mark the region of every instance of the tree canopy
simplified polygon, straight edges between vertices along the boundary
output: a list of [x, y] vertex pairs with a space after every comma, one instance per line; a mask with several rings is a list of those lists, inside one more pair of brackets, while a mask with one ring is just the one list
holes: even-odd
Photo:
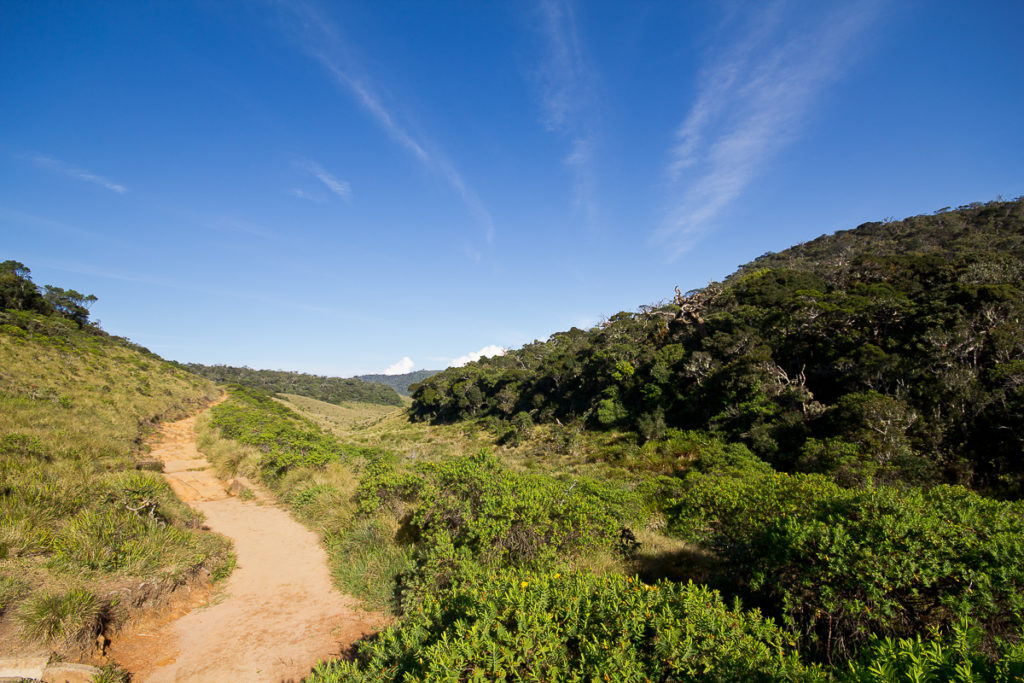
[[523, 412], [535, 422], [580, 421], [594, 428], [633, 429], [644, 438], [660, 438], [667, 428], [707, 429], [728, 440], [741, 441], [780, 470], [826, 473], [845, 484], [864, 482], [958, 483], [1012, 498], [1024, 494], [1024, 339], [1024, 200], [966, 205], [955, 210], [888, 223], [870, 223], [758, 258], [721, 282], [633, 312], [621, 312], [592, 330], [571, 329], [498, 357], [447, 370], [413, 386], [413, 416], [442, 423], [473, 417], [508, 420]]

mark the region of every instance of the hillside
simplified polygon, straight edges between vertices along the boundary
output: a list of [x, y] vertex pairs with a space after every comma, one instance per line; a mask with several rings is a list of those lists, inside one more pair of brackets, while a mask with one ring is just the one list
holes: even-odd
[[408, 373], [396, 375], [374, 374], [356, 376], [355, 378], [363, 381], [380, 383], [389, 386], [403, 396], [409, 396], [411, 386], [440, 372], [436, 370], [418, 370]]
[[[95, 648], [97, 633], [110, 632], [142, 605], [158, 605], [176, 586], [229, 573], [232, 561], [226, 541], [201, 529], [201, 518], [181, 503], [143, 455], [143, 443], [155, 423], [195, 411], [219, 393], [211, 383], [89, 323], [86, 307], [63, 309], [41, 297], [25, 266], [8, 261], [0, 274], [0, 397], [0, 653], [52, 651], [72, 657]], [[81, 302], [85, 297], [74, 292], [71, 296]]]
[[186, 363], [181, 366], [194, 373], [218, 383], [235, 383], [275, 394], [296, 394], [335, 404], [351, 401], [398, 406], [402, 406], [402, 399], [393, 388], [356, 378], [348, 379], [277, 370], [257, 370], [246, 367], [235, 367], [223, 365], [208, 366], [196, 363]]
[[873, 483], [958, 483], [1012, 499], [1024, 496], [1024, 435], [1018, 426], [1024, 423], [1024, 201], [978, 204], [896, 222], [870, 223], [754, 260], [720, 283], [676, 296], [669, 302], [617, 314], [598, 328], [558, 333], [505, 355], [445, 371], [422, 382], [413, 395], [412, 414], [437, 423], [484, 417], [499, 426], [537, 423], [580, 424], [592, 429], [627, 429], [656, 442], [672, 429], [705, 429], [718, 438], [742, 443], [779, 471], [823, 473], [844, 485]]

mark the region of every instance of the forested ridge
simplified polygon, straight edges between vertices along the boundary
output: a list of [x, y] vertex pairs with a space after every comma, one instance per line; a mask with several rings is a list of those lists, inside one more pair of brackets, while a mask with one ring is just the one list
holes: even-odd
[[396, 375], [375, 374], [359, 375], [355, 376], [356, 379], [368, 382], [376, 382], [389, 386], [403, 396], [408, 396], [410, 393], [409, 389], [411, 385], [418, 383], [440, 371], [436, 370], [417, 370], [412, 372]]
[[304, 373], [276, 370], [258, 370], [246, 367], [237, 367], [222, 365], [209, 366], [196, 363], [187, 363], [182, 366], [194, 373], [219, 383], [235, 383], [265, 391], [273, 394], [286, 393], [296, 394], [335, 404], [347, 401], [352, 401], [399, 406], [403, 404], [401, 398], [393, 388], [379, 383], [365, 381], [355, 378], [328, 377]]
[[701, 429], [729, 442], [740, 442], [779, 471], [821, 473], [846, 486], [868, 483], [959, 484], [1003, 497], [1020, 498], [1024, 492], [1024, 240], [1024, 203], [1020, 200], [971, 205], [898, 221], [866, 224], [758, 258], [723, 280], [634, 312], [621, 312], [590, 331], [573, 328], [506, 354], [442, 372], [413, 387], [413, 416], [441, 423], [483, 417], [499, 425], [582, 424], [588, 428], [635, 430], [643, 440], [658, 441], [671, 429]]

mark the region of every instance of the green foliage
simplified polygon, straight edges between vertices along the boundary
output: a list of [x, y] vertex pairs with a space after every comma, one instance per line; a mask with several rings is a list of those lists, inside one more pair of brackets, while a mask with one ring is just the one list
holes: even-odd
[[582, 422], [594, 428], [636, 430], [645, 441], [661, 439], [667, 429], [709, 429], [726, 442], [742, 441], [759, 457], [786, 471], [809, 470], [832, 476], [845, 485], [957, 483], [1011, 498], [1024, 496], [1024, 433], [1016, 426], [1024, 422], [1024, 200], [969, 206], [932, 216], [920, 216], [885, 224], [869, 224], [757, 259], [724, 281], [633, 313], [619, 313], [592, 330], [573, 329], [495, 357], [436, 374], [414, 387], [411, 416], [437, 423], [484, 417], [504, 419], [526, 412], [536, 424]]
[[37, 594], [24, 602], [18, 613], [18, 618], [21, 623], [24, 637], [47, 644], [72, 645], [82, 645], [95, 637], [100, 630], [103, 614], [104, 605], [92, 592], [82, 589], [72, 589], [64, 593], [49, 593]]
[[70, 320], [83, 327], [88, 323], [89, 309], [98, 299], [95, 295], [85, 295], [74, 290], [47, 285], [44, 292], [44, 298], [53, 308], [57, 314]]
[[399, 520], [399, 527], [391, 532], [398, 544], [410, 547], [413, 566], [398, 579], [399, 608], [406, 612], [427, 596], [458, 586], [482, 584], [488, 572], [504, 568], [563, 568], [582, 557], [597, 553], [620, 557], [635, 550], [635, 538], [631, 529], [645, 522], [649, 514], [642, 494], [617, 484], [585, 478], [557, 478], [544, 474], [513, 471], [485, 451], [475, 456], [454, 458], [438, 463], [422, 463], [413, 472], [397, 470], [393, 465], [380, 463], [368, 467], [354, 496], [361, 519], [380, 520], [382, 515]]
[[52, 306], [43, 297], [38, 288], [32, 281], [29, 268], [19, 262], [11, 260], [7, 260], [0, 263], [0, 309], [9, 309], [21, 311], [29, 311], [46, 315], [54, 313]]
[[263, 453], [260, 463], [261, 472], [269, 479], [278, 479], [294, 468], [303, 467], [320, 468], [343, 457], [343, 453], [337, 441], [312, 422], [298, 415], [262, 391], [234, 384], [228, 388], [231, 399], [211, 408], [211, 425], [220, 431], [222, 436], [256, 448]]
[[398, 406], [403, 405], [402, 399], [393, 387], [381, 383], [354, 378], [349, 379], [321, 376], [295, 372], [268, 370], [256, 370], [246, 367], [236, 367], [221, 365], [208, 366], [196, 363], [189, 363], [182, 366], [191, 372], [218, 383], [238, 384], [272, 394], [296, 394], [335, 404], [351, 401]]
[[801, 665], [786, 635], [757, 612], [726, 607], [717, 593], [696, 585], [646, 584], [623, 576], [596, 577], [587, 573], [501, 571], [490, 574], [481, 586], [460, 586], [439, 595], [430, 594], [401, 622], [360, 645], [354, 662], [333, 662], [316, 666], [310, 681], [317, 683], [394, 680], [498, 681], [502, 680], [573, 681], [738, 681], [815, 680], [817, 673]]
[[130, 675], [118, 665], [115, 663], [107, 663], [100, 667], [100, 671], [93, 679], [93, 683], [130, 683]]
[[687, 490], [670, 507], [673, 528], [685, 538], [708, 545], [727, 560], [737, 586], [746, 586], [760, 602], [782, 616], [786, 625], [802, 638], [802, 649], [831, 661], [849, 657], [873, 635], [909, 637], [932, 628], [948, 628], [959, 615], [967, 614], [981, 623], [989, 637], [1005, 635], [1013, 630], [1014, 616], [1024, 610], [1024, 533], [1021, 529], [1022, 505], [983, 498], [960, 487], [940, 486], [930, 490], [888, 488], [842, 489], [826, 479], [811, 475], [770, 474], [741, 477], [693, 477]]
[[985, 643], [982, 630], [964, 618], [953, 624], [949, 634], [944, 635], [933, 632], [927, 637], [874, 639], [867, 652], [860, 660], [852, 664], [848, 673], [840, 679], [845, 683], [895, 683], [899, 681], [954, 681], [958, 683], [1017, 681], [1024, 679], [1024, 633], [1018, 633], [1014, 643], [997, 639], [994, 658]]

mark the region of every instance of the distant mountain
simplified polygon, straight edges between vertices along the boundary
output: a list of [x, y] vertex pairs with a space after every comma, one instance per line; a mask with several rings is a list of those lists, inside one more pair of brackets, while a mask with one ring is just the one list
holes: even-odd
[[408, 373], [396, 375], [372, 374], [356, 376], [355, 379], [383, 384], [392, 388], [400, 394], [407, 396], [410, 395], [409, 387], [430, 377], [442, 371], [437, 370], [419, 370]]
[[348, 401], [400, 406], [403, 402], [394, 389], [381, 383], [368, 382], [357, 378], [339, 378], [276, 370], [256, 370], [251, 368], [220, 365], [208, 366], [196, 363], [186, 363], [183, 367], [196, 374], [219, 383], [235, 383], [273, 393], [287, 393], [296, 394], [335, 404]]

